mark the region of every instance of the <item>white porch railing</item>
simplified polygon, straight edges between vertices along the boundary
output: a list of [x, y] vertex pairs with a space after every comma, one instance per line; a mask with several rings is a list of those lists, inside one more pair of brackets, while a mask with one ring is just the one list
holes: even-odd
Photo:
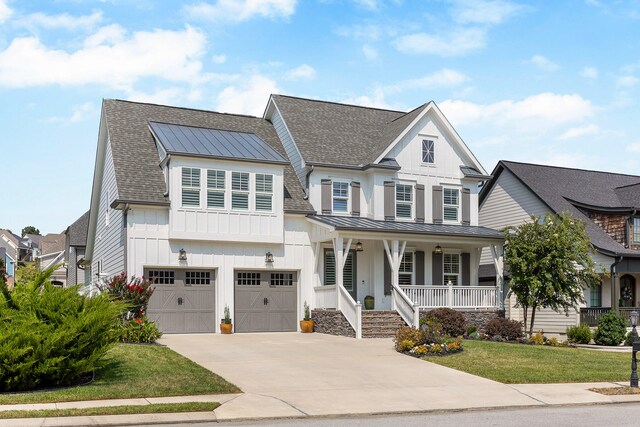
[[393, 284], [392, 285], [392, 301], [393, 307], [400, 315], [407, 324], [417, 328], [419, 327], [419, 305], [410, 299], [401, 288]]
[[408, 298], [415, 303], [421, 308], [436, 308], [440, 307], [459, 308], [498, 308], [497, 288], [492, 286], [442, 286], [416, 285], [414, 286], [400, 286]]
[[356, 332], [356, 339], [362, 339], [362, 307], [361, 303], [355, 301], [343, 286], [338, 286], [338, 306], [344, 316]]
[[326, 308], [336, 309], [337, 307], [336, 285], [327, 285], [325, 286], [316, 286], [313, 288], [315, 292], [315, 307], [321, 309], [328, 309]]

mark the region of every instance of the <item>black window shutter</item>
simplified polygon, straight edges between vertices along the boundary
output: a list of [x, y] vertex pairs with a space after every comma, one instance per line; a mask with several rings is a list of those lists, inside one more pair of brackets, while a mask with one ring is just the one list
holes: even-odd
[[332, 181], [329, 179], [321, 179], [321, 210], [322, 214], [332, 214]]
[[432, 284], [436, 286], [443, 286], [443, 253], [432, 253]]
[[462, 188], [462, 225], [470, 225], [470, 189], [466, 188]]
[[416, 285], [425, 285], [425, 251], [415, 251], [415, 267]]
[[424, 185], [420, 184], [416, 184], [415, 188], [416, 218], [416, 222], [423, 223], [425, 220], [425, 189]]
[[443, 186], [432, 186], [432, 196], [433, 218], [433, 224], [443, 223]]
[[355, 217], [359, 217], [361, 208], [360, 207], [360, 182], [351, 182], [351, 215]]
[[395, 183], [390, 181], [384, 181], [384, 212], [385, 220], [391, 221], [395, 220]]
[[391, 295], [392, 286], [391, 285], [391, 269], [386, 251], [383, 251], [384, 263], [384, 272], [383, 276], [384, 284], [384, 295]]
[[461, 279], [462, 285], [471, 285], [470, 280], [471, 282], [470, 275], [470, 254], [468, 253], [462, 253], [461, 256]]

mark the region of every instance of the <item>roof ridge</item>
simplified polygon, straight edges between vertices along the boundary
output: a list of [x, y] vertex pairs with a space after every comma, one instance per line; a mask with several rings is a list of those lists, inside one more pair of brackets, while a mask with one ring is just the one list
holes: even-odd
[[185, 107], [162, 104], [147, 102], [143, 102], [127, 100], [120, 99], [114, 98], [104, 98], [103, 101], [114, 101], [135, 104], [140, 105], [144, 105], [174, 109], [192, 111], [209, 113], [221, 115], [240, 117], [245, 118], [258, 119], [262, 121], [269, 121], [261, 117], [244, 114], [220, 112], [216, 111], [190, 107]]
[[[623, 176], [634, 177], [640, 179], [640, 175], [636, 175], [620, 173], [606, 171], [578, 168], [559, 166], [548, 165], [515, 161], [503, 160], [498, 161], [503, 164], [516, 164], [521, 165], [543, 167], [557, 169], [573, 170], [575, 171], [590, 172], [604, 174]], [[635, 184], [627, 184], [630, 185], [635, 185], [640, 184], [639, 182]]]
[[399, 110], [395, 110], [376, 107], [371, 107], [353, 104], [342, 103], [334, 101], [328, 101], [319, 99], [315, 99], [299, 97], [288, 95], [276, 94], [272, 94], [272, 96], [276, 96], [294, 99], [296, 99], [314, 102], [329, 104], [359, 108], [371, 110], [374, 110], [390, 112], [407, 114], [409, 113]]
[[426, 107], [431, 101], [422, 104], [400, 116], [387, 123], [387, 125], [392, 123], [403, 118], [419, 109]]
[[198, 129], [215, 130], [234, 133], [238, 133], [251, 135], [255, 135], [257, 136], [255, 132], [240, 131], [225, 129], [218, 127], [215, 128], [202, 126], [186, 125], [175, 123], [163, 121], [153, 120], [146, 120], [150, 123], [154, 123], [166, 125], [195, 128]]
[[622, 189], [635, 186], [639, 186], [640, 184], [640, 182], [637, 183], [629, 184], [628, 184], [613, 188], [616, 190], [619, 189]]

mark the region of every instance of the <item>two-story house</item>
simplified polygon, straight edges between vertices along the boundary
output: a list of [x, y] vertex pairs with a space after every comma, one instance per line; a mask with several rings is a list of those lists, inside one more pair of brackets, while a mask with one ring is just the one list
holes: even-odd
[[[565, 333], [567, 327], [584, 322], [595, 327], [599, 315], [612, 309], [616, 310], [627, 316], [634, 307], [640, 306], [640, 294], [637, 283], [640, 278], [640, 176], [512, 162], [500, 161], [492, 173], [492, 178], [484, 187], [480, 195], [480, 225], [500, 230], [507, 226], [516, 226], [531, 220], [532, 214], [538, 217], [565, 212], [585, 222], [585, 230], [595, 250], [593, 258], [602, 275], [601, 287], [584, 289], [585, 306], [578, 312], [572, 311], [567, 315], [544, 308], [536, 314], [535, 329], [553, 333]], [[486, 250], [480, 270], [488, 275], [491, 281], [494, 273], [490, 255]], [[522, 321], [522, 311], [514, 308], [515, 300], [513, 296], [506, 306], [507, 316]]]
[[[362, 336], [362, 302], [366, 296], [374, 297], [376, 310], [396, 311], [405, 322], [416, 326], [421, 309], [445, 306], [461, 309], [497, 311], [500, 306], [503, 233], [478, 225], [478, 188], [489, 176], [432, 101], [406, 113], [276, 95], [271, 97], [262, 118], [115, 100], [104, 100], [99, 135], [85, 259], [92, 267], [85, 269], [87, 292], [94, 292], [99, 282], [122, 271], [155, 278], [156, 288], [148, 313], [165, 332], [215, 332], [225, 306], [229, 306], [236, 332], [297, 330], [306, 300], [321, 324], [325, 313], [338, 314], [356, 338]], [[479, 286], [478, 268], [483, 247], [492, 254], [497, 286]]]

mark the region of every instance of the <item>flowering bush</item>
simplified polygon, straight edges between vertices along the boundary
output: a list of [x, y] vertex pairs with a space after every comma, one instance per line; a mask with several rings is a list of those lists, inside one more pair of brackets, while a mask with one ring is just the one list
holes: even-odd
[[121, 321], [119, 327], [120, 341], [128, 343], [155, 343], [162, 334], [159, 331], [155, 323], [149, 320], [145, 317], [137, 317], [133, 319]]
[[454, 339], [446, 337], [443, 333], [440, 323], [435, 319], [430, 319], [423, 324], [419, 330], [411, 327], [400, 327], [396, 333], [395, 342], [395, 347], [398, 352], [408, 353], [415, 356], [432, 355], [442, 355], [462, 351], [462, 344], [460, 339]]
[[102, 286], [101, 290], [112, 296], [114, 299], [122, 301], [127, 305], [128, 310], [123, 317], [126, 320], [145, 317], [149, 301], [153, 293], [154, 289], [151, 285], [153, 284], [153, 280], [146, 280], [143, 275], [140, 279], [133, 276], [128, 280], [126, 272], [122, 273], [113, 277], [107, 281], [106, 285]]
[[457, 340], [452, 340], [441, 343], [434, 343], [422, 344], [414, 347], [408, 352], [411, 354], [416, 356], [431, 355], [435, 355], [450, 354], [462, 351], [462, 345], [461, 341]]

